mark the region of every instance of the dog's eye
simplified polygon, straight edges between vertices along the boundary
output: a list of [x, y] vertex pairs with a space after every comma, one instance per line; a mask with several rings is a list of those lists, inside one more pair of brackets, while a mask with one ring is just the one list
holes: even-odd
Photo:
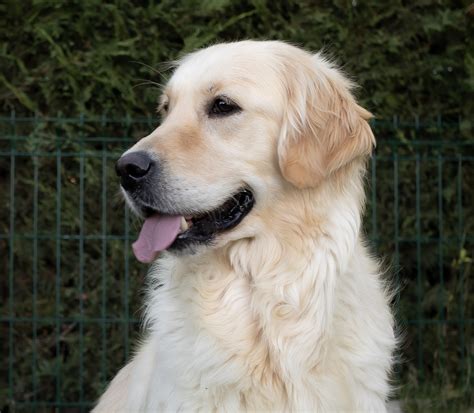
[[239, 106], [226, 97], [221, 96], [214, 99], [210, 106], [209, 112], [209, 116], [226, 116], [240, 111], [241, 109]]
[[169, 107], [169, 103], [170, 102], [166, 101], [159, 106], [158, 110], [160, 114], [164, 116], [165, 115], [168, 113]]
[[157, 113], [163, 118], [168, 113], [169, 107], [169, 102], [168, 98], [162, 98], [164, 97], [160, 98], [160, 102], [157, 108]]

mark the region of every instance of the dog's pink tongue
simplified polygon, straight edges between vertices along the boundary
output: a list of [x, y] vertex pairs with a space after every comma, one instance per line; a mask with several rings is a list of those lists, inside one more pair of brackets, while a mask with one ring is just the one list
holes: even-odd
[[135, 256], [140, 262], [147, 263], [151, 263], [156, 257], [158, 252], [166, 249], [172, 244], [179, 232], [181, 216], [161, 216], [157, 214], [146, 219], [140, 232], [138, 239], [132, 246]]

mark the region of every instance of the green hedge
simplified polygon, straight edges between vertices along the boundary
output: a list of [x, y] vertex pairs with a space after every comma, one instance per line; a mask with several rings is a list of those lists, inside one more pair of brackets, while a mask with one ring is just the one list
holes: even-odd
[[0, 33], [0, 106], [0, 112], [15, 110], [50, 114], [61, 112], [66, 114], [127, 113], [134, 115], [153, 114], [158, 92], [153, 84], [142, 85], [147, 82], [162, 82], [165, 75], [152, 69], [189, 51], [216, 42], [249, 38], [286, 40], [315, 51], [323, 49], [341, 65], [362, 87], [359, 94], [363, 103], [379, 117], [398, 115], [408, 117], [439, 114], [468, 117], [472, 114], [472, 99], [468, 99], [474, 71], [474, 57], [466, 53], [474, 11], [463, 6], [463, 1], [417, 1], [409, 2], [372, 0], [368, 1], [267, 1], [263, 0], [145, 1], [118, 0], [106, 2], [99, 0], [7, 0], [0, 5], [3, 21]]

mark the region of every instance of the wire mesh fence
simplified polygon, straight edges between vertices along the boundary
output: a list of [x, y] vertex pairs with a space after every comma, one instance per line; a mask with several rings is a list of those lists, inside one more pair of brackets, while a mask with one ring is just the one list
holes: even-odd
[[[127, 360], [138, 337], [141, 295], [146, 269], [132, 258], [130, 245], [137, 233], [138, 224], [121, 202], [113, 165], [120, 154], [138, 138], [150, 132], [157, 125], [153, 119], [108, 118], [19, 117], [13, 114], [0, 118], [0, 190], [2, 201], [0, 212], [1, 301], [0, 326], [3, 361], [0, 365], [0, 410], [5, 411], [51, 410], [74, 411], [89, 410], [107, 382]], [[395, 118], [390, 121], [378, 121], [373, 124], [378, 140], [377, 150], [369, 165], [365, 230], [375, 252], [384, 259], [397, 290], [394, 306], [403, 340], [395, 376], [399, 397], [421, 398], [426, 386], [432, 386], [446, 400], [469, 397], [473, 382], [471, 369], [473, 364], [472, 259], [474, 252], [474, 143], [462, 129], [461, 123], [440, 120], [400, 122]]]

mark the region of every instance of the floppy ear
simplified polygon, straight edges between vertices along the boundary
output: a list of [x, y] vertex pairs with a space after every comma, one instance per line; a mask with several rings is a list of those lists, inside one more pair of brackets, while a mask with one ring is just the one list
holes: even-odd
[[336, 69], [318, 55], [313, 56], [307, 55], [297, 60], [286, 64], [284, 75], [287, 89], [288, 103], [278, 146], [279, 165], [285, 179], [300, 188], [316, 187], [323, 180], [355, 159], [369, 155], [375, 144], [375, 139], [367, 121], [372, 115], [356, 103], [351, 93], [352, 84]]

